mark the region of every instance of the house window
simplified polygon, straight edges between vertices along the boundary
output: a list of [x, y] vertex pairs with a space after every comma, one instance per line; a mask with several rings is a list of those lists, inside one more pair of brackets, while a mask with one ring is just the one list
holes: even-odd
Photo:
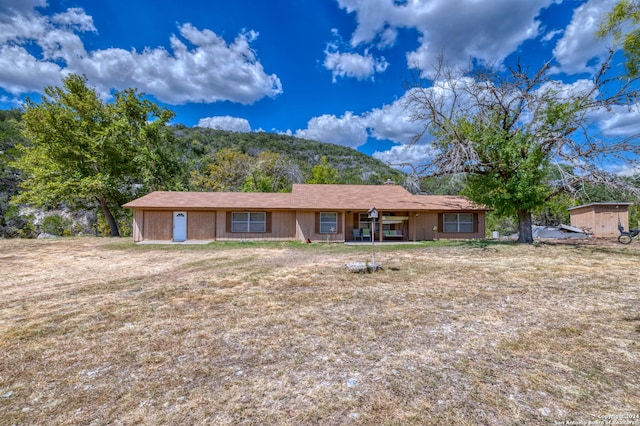
[[443, 217], [444, 232], [457, 233], [473, 233], [473, 213], [445, 213]]
[[320, 233], [326, 234], [329, 233], [337, 233], [337, 227], [338, 214], [335, 212], [320, 212]]
[[359, 228], [371, 228], [371, 220], [368, 216], [368, 213], [360, 213], [358, 218], [358, 222]]
[[266, 212], [232, 212], [232, 227], [231, 231], [235, 233], [262, 233], [266, 232]]

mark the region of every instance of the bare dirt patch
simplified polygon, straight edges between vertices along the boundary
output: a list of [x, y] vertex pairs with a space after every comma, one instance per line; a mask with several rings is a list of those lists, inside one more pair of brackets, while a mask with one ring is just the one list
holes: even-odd
[[366, 261], [370, 253], [365, 246], [273, 244], [145, 247], [107, 239], [67, 239], [51, 241], [0, 240], [0, 424], [507, 424], [597, 421], [608, 415], [640, 416], [640, 280], [636, 276], [640, 245], [590, 244], [543, 244], [536, 247], [505, 244], [429, 244], [399, 248], [381, 248], [376, 257], [385, 270], [370, 274], [352, 274], [345, 267], [345, 263]]

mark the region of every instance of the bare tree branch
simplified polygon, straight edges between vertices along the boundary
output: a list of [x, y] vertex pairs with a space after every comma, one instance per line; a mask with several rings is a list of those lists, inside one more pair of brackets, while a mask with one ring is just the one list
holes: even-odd
[[[554, 79], [550, 72], [551, 63], [547, 62], [531, 74], [520, 63], [503, 73], [488, 67], [477, 69], [453, 69], [447, 66], [443, 57], [439, 58], [431, 80], [415, 79], [407, 91], [407, 107], [413, 120], [423, 123], [423, 129], [414, 139], [415, 143], [429, 133], [433, 138], [432, 147], [435, 154], [428, 163], [414, 169], [414, 173], [432, 176], [463, 173], [469, 177], [467, 189], [481, 183], [487, 187], [476, 186], [477, 202], [490, 203], [501, 212], [517, 214], [524, 221], [532, 208], [563, 192], [576, 196], [588, 182], [619, 189], [626, 186], [629, 194], [638, 193], [628, 182], [606, 169], [616, 163], [622, 163], [629, 167], [636, 167], [640, 146], [637, 136], [616, 139], [603, 135], [596, 126], [595, 119], [620, 107], [637, 108], [638, 98], [637, 80], [628, 78], [623, 79], [610, 75], [613, 51], [589, 80], [583, 79], [568, 85]], [[556, 164], [557, 172], [551, 173], [551, 164]]]

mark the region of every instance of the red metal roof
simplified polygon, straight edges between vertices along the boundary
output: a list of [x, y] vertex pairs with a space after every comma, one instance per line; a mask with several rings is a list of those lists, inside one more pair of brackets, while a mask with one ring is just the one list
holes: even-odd
[[569, 211], [579, 209], [598, 206], [619, 207], [619, 206], [624, 207], [628, 207], [634, 204], [630, 202], [593, 202], [595, 203], [591, 203], [577, 206], [568, 208]]

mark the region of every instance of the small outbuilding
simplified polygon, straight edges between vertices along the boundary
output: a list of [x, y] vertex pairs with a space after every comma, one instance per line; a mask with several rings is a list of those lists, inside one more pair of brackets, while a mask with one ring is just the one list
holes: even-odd
[[618, 226], [619, 222], [627, 231], [629, 228], [629, 207], [633, 203], [625, 202], [602, 202], [598, 203], [592, 203], [569, 208], [570, 216], [571, 226], [583, 229], [587, 232], [592, 233], [595, 238], [606, 238], [617, 237], [619, 234]]

